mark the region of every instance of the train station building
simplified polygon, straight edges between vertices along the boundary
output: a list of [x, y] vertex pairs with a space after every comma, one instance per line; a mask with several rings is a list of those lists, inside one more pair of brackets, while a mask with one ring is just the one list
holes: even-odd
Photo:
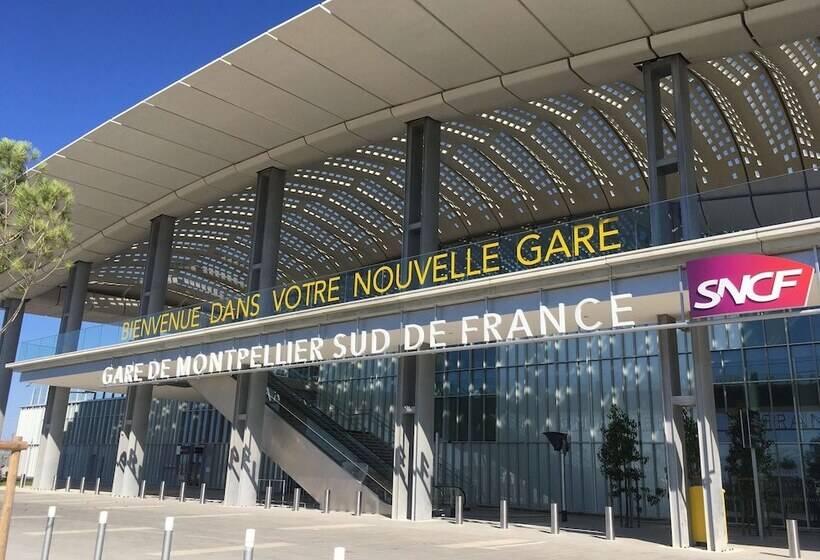
[[[204, 485], [231, 506], [256, 505], [271, 483], [283, 497], [299, 487], [304, 498], [340, 510], [363, 509], [412, 522], [430, 519], [458, 494], [471, 506], [547, 510], [553, 501], [572, 514], [599, 514], [612, 501], [599, 454], [610, 408], [615, 405], [636, 422], [641, 474], [638, 502], [643, 517], [670, 521], [672, 546], [693, 546], [688, 519], [694, 506], [706, 512], [706, 547], [724, 551], [735, 527], [766, 533], [792, 518], [808, 529], [820, 526], [820, 190], [820, 4], [812, 0], [681, 2], [671, 0], [505, 1], [462, 2], [329, 0], [236, 48], [95, 128], [31, 169], [67, 182], [75, 192], [73, 266], [32, 292], [25, 311], [61, 317], [59, 336], [18, 342], [19, 321], [5, 332], [0, 350], [7, 384], [13, 369], [35, 387], [33, 402], [21, 412], [18, 432], [33, 444], [24, 465], [36, 488], [47, 489], [98, 478], [117, 496], [137, 496], [148, 488]], [[566, 456], [554, 449], [546, 433], [566, 434]], [[10, 278], [0, 276], [0, 297], [15, 298]]]

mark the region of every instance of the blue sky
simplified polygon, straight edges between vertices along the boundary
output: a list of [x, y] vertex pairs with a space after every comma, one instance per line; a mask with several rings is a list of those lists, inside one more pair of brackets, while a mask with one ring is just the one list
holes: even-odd
[[[4, 54], [2, 86], [0, 90], [0, 137], [31, 140], [45, 157], [121, 111], [209, 61], [317, 3], [311, 0], [167, 0], [163, 1], [85, 0], [78, 2], [45, 0], [38, 2], [12, 2], [4, 6], [0, 26]], [[56, 334], [58, 321], [46, 317], [25, 316], [21, 341]], [[19, 405], [28, 403], [30, 391], [14, 380], [3, 436], [13, 433]]]

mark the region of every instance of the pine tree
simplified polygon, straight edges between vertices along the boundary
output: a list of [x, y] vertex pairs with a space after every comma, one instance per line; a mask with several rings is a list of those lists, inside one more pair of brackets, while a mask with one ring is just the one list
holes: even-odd
[[[39, 158], [39, 154], [29, 142], [0, 138], [0, 273], [10, 277], [16, 297], [24, 301], [33, 287], [65, 266], [65, 255], [72, 241], [71, 216], [73, 193], [67, 185], [44, 174], [42, 166], [36, 170], [27, 168]], [[16, 318], [21, 309], [20, 305], [7, 311], [12, 316], [8, 319]]]

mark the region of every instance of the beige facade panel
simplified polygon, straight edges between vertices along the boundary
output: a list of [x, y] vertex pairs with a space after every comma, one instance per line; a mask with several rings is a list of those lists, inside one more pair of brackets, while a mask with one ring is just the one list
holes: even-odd
[[89, 134], [88, 138], [98, 144], [132, 154], [188, 173], [195, 176], [202, 176], [216, 171], [230, 164], [229, 160], [224, 159], [130, 127], [110, 121]]
[[472, 0], [468, 6], [458, 0], [420, 0], [421, 4], [492, 64], [502, 73], [512, 72], [565, 57], [569, 54], [554, 36], [548, 32], [526, 7], [517, 0]]
[[331, 113], [345, 119], [357, 117], [387, 106], [386, 102], [350, 81], [266, 33], [223, 58], [230, 63]]
[[262, 117], [300, 134], [306, 134], [326, 127], [337, 121], [338, 117], [325, 110], [222, 60], [216, 60], [185, 81], [193, 87]]
[[296, 137], [298, 133], [194, 88], [179, 83], [149, 99], [152, 104], [193, 121], [226, 133], [262, 147], [276, 145]]
[[390, 3], [390, 17], [385, 19], [372, 16], [384, 7], [384, 0], [332, 0], [324, 4], [332, 13], [410, 66], [441, 88], [448, 88], [485, 79], [498, 73], [492, 65], [421, 6], [413, 0], [395, 0]]
[[740, 15], [734, 15], [702, 23], [656, 35], [650, 38], [652, 49], [660, 56], [680, 53], [691, 62], [697, 62], [709, 60], [741, 52], [748, 52], [758, 49], [757, 45], [749, 34]]
[[118, 122], [138, 130], [212, 156], [228, 161], [235, 161], [247, 158], [260, 151], [259, 146], [222, 131], [214, 129], [181, 116], [143, 102], [118, 118]]
[[400, 60], [326, 11], [324, 7], [318, 6], [276, 30], [275, 36], [288, 45], [391, 104], [398, 104], [434, 93], [439, 88]]
[[563, 93], [567, 93], [584, 89], [588, 85], [571, 69], [567, 58], [558, 61], [506, 75], [501, 78], [504, 88], [519, 98], [527, 101]]
[[744, 14], [744, 21], [757, 43], [763, 46], [775, 46], [784, 42], [784, 37], [795, 39], [815, 37], [820, 33], [820, 3], [816, 0], [785, 0], [750, 10]]
[[589, 0], [569, 2], [562, 0], [523, 0], [524, 3], [549, 31], [573, 54], [579, 54], [621, 43], [649, 35], [649, 30], [627, 0]]

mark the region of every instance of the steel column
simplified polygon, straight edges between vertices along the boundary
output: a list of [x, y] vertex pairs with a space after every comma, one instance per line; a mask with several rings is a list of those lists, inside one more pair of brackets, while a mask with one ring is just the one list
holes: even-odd
[[[667, 488], [669, 497], [672, 540], [672, 546], [676, 548], [685, 548], [690, 546], [690, 538], [688, 522], [687, 488], [688, 486], [684, 444], [685, 440], [683, 410], [675, 404], [675, 397], [681, 396], [681, 390], [677, 336], [677, 331], [670, 329], [660, 329], [658, 333], [662, 383], [662, 399], [664, 419], [664, 445], [667, 468]], [[658, 324], [674, 322], [672, 317], [662, 316], [658, 318]]]
[[14, 312], [21, 303], [19, 299], [8, 299], [3, 301], [4, 316], [3, 321], [4, 331], [0, 340], [0, 432], [4, 424], [13, 371], [5, 365], [15, 361], [19, 340], [21, 327], [25, 309], [25, 302], [22, 302], [22, 306], [14, 319]]
[[[392, 518], [416, 521], [429, 520], [432, 516], [432, 502], [434, 407], [433, 395], [435, 355], [400, 358], [396, 394]], [[435, 252], [439, 249], [438, 221], [439, 217], [440, 132], [440, 122], [426, 117], [407, 123], [406, 148], [406, 173], [402, 257], [406, 259]]]
[[251, 239], [251, 252], [248, 282], [248, 291], [253, 292], [263, 289], [270, 288], [275, 285], [278, 266], [284, 196], [286, 177], [285, 171], [275, 168], [269, 168], [257, 173], [257, 179], [255, 209], [255, 216]]
[[406, 147], [406, 176], [403, 227], [403, 240], [402, 257], [407, 258], [439, 250], [438, 222], [439, 212], [440, 137], [440, 123], [428, 117], [407, 122]]
[[[49, 386], [40, 441], [34, 487], [43, 490], [47, 490], [53, 477], [57, 475], [62, 449], [65, 421], [70, 392], [70, 388], [64, 387]], [[63, 308], [59, 330], [57, 348], [57, 353], [76, 351], [79, 341], [79, 331], [82, 325], [88, 288], [88, 283], [91, 266], [89, 262], [77, 261], [71, 267], [68, 284], [64, 292]]]
[[703, 326], [690, 329], [694, 369], [695, 401], [697, 421], [702, 482], [704, 493], [704, 510], [706, 522], [707, 548], [712, 551], [724, 551], [728, 549], [728, 537], [726, 529], [726, 517], [724, 501], [719, 446], [718, 448], [716, 414], [711, 363], [711, 347], [708, 327]]
[[[674, 230], [680, 225], [683, 239], [693, 239], [702, 236], [703, 226], [695, 181], [687, 63], [681, 55], [677, 54], [650, 61], [643, 65], [648, 170], [651, 208], [650, 210], [652, 245], [661, 245], [675, 241]], [[660, 81], [667, 76], [672, 77], [675, 127], [675, 141], [674, 152], [668, 151], [664, 145]], [[679, 200], [669, 201], [667, 177], [677, 173], [679, 181]]]
[[[112, 491], [112, 495], [137, 497], [139, 491], [139, 484], [143, 477], [143, 464], [148, 432], [148, 420], [152, 398], [153, 385], [140, 385], [127, 388], [125, 407], [120, 434]], [[162, 312], [166, 305], [167, 287], [170, 265], [174, 232], [175, 218], [165, 215], [160, 215], [151, 220], [148, 254], [144, 276], [140, 305], [140, 315], [148, 315]]]

